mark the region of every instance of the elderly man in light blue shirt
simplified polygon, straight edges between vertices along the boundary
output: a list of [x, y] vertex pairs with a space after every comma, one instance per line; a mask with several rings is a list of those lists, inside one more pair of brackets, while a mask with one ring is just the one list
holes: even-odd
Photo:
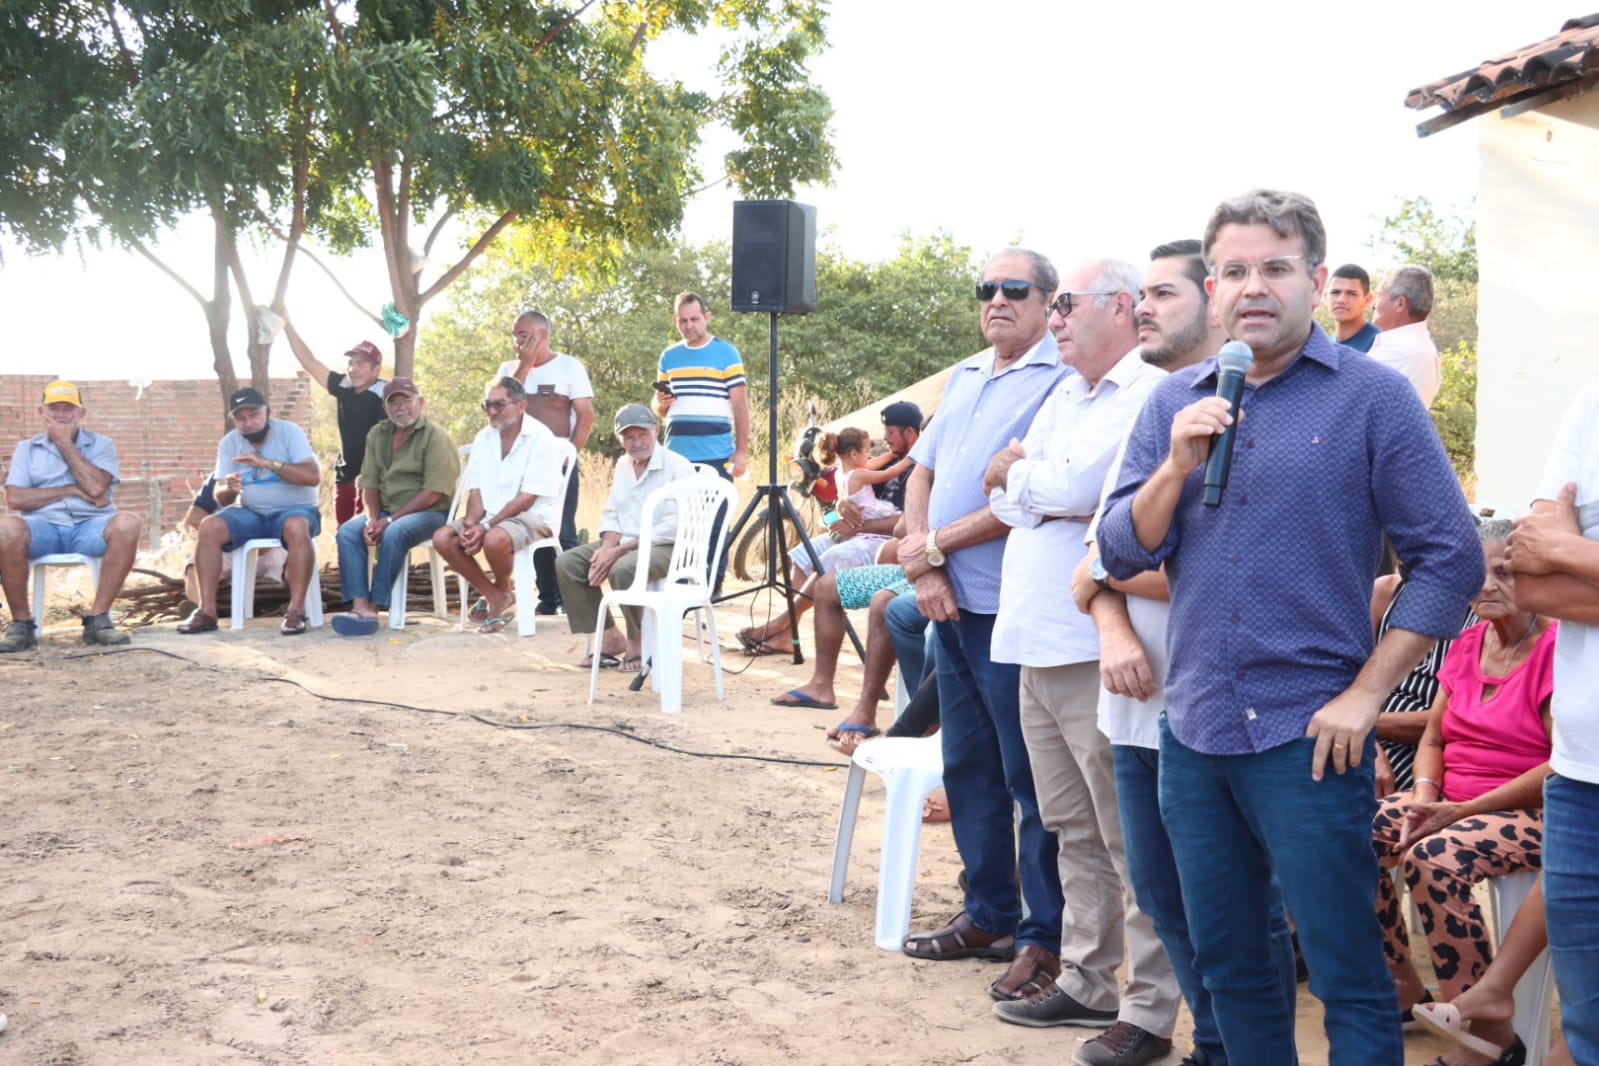
[[1044, 962], [1059, 955], [1063, 903], [1056, 863], [1057, 842], [1041, 822], [1018, 706], [1019, 666], [993, 661], [989, 648], [996, 615], [1006, 527], [990, 510], [983, 478], [993, 457], [1023, 436], [1053, 387], [1067, 375], [1048, 327], [1049, 303], [1060, 278], [1050, 261], [1035, 252], [1010, 247], [988, 263], [976, 288], [984, 334], [993, 346], [955, 366], [933, 422], [910, 453], [918, 464], [905, 487], [906, 534], [898, 556], [924, 615], [934, 622], [945, 785], [956, 843], [966, 867], [968, 887], [962, 911], [939, 930], [906, 938], [904, 953], [921, 959], [986, 958], [1015, 961], [1009, 973], [989, 988], [996, 1000], [1020, 997], [1053, 977]]
[[81, 426], [87, 412], [75, 384], [57, 379], [46, 386], [38, 409], [45, 431], [18, 444], [5, 481], [5, 505], [16, 513], [0, 519], [0, 580], [13, 620], [0, 644], [0, 653], [24, 651], [36, 646], [38, 626], [29, 599], [29, 561], [49, 554], [76, 553], [103, 559], [90, 615], [83, 619], [83, 642], [108, 646], [128, 643], [128, 636], [114, 628], [108, 612], [133, 563], [144, 524], [137, 514], [119, 513], [111, 501], [112, 488], [120, 479], [116, 449], [110, 440]]

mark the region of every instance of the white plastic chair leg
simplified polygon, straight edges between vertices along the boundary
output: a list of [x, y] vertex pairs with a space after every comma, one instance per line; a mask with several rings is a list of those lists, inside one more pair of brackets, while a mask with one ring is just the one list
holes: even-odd
[[537, 599], [533, 552], [529, 547], [513, 553], [513, 587], [517, 603], [516, 618], [517, 631], [520, 637], [534, 635], [536, 631], [536, 613], [535, 606]]
[[836, 837], [828, 897], [829, 903], [842, 903], [845, 878], [866, 772], [858, 763], [850, 762]]
[[42, 630], [42, 621], [45, 611], [48, 568], [81, 565], [87, 567], [90, 571], [93, 594], [97, 596], [101, 578], [102, 557], [74, 553], [58, 553], [41, 556], [29, 562], [29, 570], [32, 597], [30, 604], [34, 619], [34, 629], [36, 633]]
[[[1547, 1055], [1552, 1038], [1552, 962], [1546, 947], [1517, 982], [1513, 994], [1515, 1006], [1512, 1022], [1513, 1029], [1522, 1039], [1527, 1049], [1526, 1066], [1539, 1066]], [[1515, 915], [1536, 883], [1540, 872], [1529, 870], [1492, 878], [1488, 883], [1490, 905], [1496, 940], [1502, 939]]]
[[427, 548], [429, 555], [430, 576], [434, 600], [434, 612], [437, 617], [447, 621], [449, 617], [448, 604], [448, 591], [446, 581], [446, 569], [442, 556], [429, 544]]
[[409, 561], [409, 553], [399, 569], [391, 586], [387, 625], [390, 630], [402, 630], [405, 624]]

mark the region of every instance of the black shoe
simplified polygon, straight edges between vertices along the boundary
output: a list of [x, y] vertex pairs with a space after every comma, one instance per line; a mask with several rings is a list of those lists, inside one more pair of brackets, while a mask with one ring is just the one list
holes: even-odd
[[35, 623], [31, 620], [13, 620], [7, 629], [4, 637], [0, 639], [0, 653], [20, 652], [32, 649], [37, 645], [37, 636]]
[[1032, 1027], [1070, 1026], [1096, 1028], [1108, 1028], [1117, 1023], [1117, 1010], [1096, 1010], [1086, 1007], [1055, 985], [1051, 985], [1042, 996], [1031, 1000], [996, 1002], [992, 1012], [1002, 1020], [1014, 1024]]
[[1073, 1062], [1081, 1066], [1143, 1066], [1165, 1056], [1172, 1048], [1171, 1040], [1159, 1037], [1129, 1022], [1119, 1021], [1103, 1034], [1084, 1043], [1074, 1054]]
[[552, 603], [544, 601], [539, 601], [535, 607], [535, 615], [540, 616], [556, 616], [564, 613], [564, 609], [560, 603]]

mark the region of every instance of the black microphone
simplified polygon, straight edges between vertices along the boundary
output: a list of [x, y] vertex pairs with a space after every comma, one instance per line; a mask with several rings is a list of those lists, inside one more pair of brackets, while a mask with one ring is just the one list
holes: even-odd
[[1212, 443], [1204, 474], [1204, 506], [1218, 507], [1228, 482], [1241, 400], [1245, 384], [1245, 378], [1253, 363], [1253, 352], [1244, 342], [1228, 341], [1221, 348], [1217, 356], [1218, 385], [1216, 395], [1228, 401], [1232, 421]]

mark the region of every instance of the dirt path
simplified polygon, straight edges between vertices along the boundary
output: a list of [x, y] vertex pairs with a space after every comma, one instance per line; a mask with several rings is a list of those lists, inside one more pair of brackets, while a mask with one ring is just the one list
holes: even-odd
[[[1063, 1063], [1084, 1032], [1019, 1030], [991, 1019], [985, 985], [1001, 972], [992, 964], [915, 962], [871, 946], [881, 788], [869, 785], [843, 905], [824, 899], [843, 774], [834, 767], [688, 757], [612, 733], [558, 728], [498, 729], [467, 718], [320, 699], [271, 677], [296, 679], [319, 693], [466, 711], [513, 725], [598, 724], [694, 751], [843, 763], [820, 740], [838, 712], [777, 711], [764, 701], [809, 672], [768, 658], [729, 680], [729, 700], [716, 704], [707, 669], [689, 665], [684, 714], [666, 718], [614, 673], [602, 674], [601, 701], [589, 707], [575, 639], [560, 619], [531, 638], [467, 636], [426, 618], [397, 635], [345, 641], [326, 631], [280, 639], [270, 619], [212, 638], [141, 630], [135, 644], [188, 657], [193, 664], [146, 651], [77, 659], [76, 626], [51, 629], [40, 653], [0, 664], [0, 763], [6, 790], [0, 825], [0, 1009], [11, 1023], [0, 1039], [0, 1061], [58, 1066], [145, 1063], [357, 1064], [530, 1063]], [[956, 856], [946, 826], [925, 830], [915, 921], [938, 921], [959, 908]], [[1301, 1020], [1303, 1062], [1323, 1061], [1313, 1004]], [[1421, 1063], [1444, 1048], [1413, 1035], [1410, 1061]]]

